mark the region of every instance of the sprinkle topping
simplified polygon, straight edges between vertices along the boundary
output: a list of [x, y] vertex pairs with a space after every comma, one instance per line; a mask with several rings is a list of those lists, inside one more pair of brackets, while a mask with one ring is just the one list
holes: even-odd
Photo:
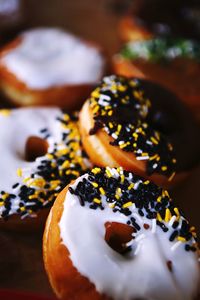
[[81, 143], [80, 136], [77, 125], [77, 115], [70, 115], [61, 112], [55, 121], [56, 123], [58, 122], [60, 129], [59, 141], [54, 141], [52, 136], [47, 128], [41, 128], [37, 135], [47, 141], [49, 145], [47, 153], [43, 156], [36, 158], [35, 164], [29, 170], [21, 168], [19, 168], [15, 171], [18, 175], [19, 181], [13, 183], [12, 190], [11, 188], [12, 193], [7, 193], [6, 191], [0, 190], [0, 217], [6, 219], [11, 215], [18, 214], [23, 218], [29, 216], [33, 217], [38, 210], [47, 207], [51, 206], [59, 192], [70, 182], [78, 177], [86, 171], [90, 165], [86, 155], [82, 148]]
[[176, 58], [191, 59], [195, 60], [199, 62], [200, 60], [200, 45], [198, 41], [189, 40], [180, 38], [156, 38], [154, 39], [150, 39], [142, 41], [132, 41], [126, 44], [121, 51], [122, 56], [128, 59], [141, 59], [155, 63], [160, 61], [169, 62]]
[[117, 212], [123, 214], [128, 217], [127, 224], [134, 227], [135, 231], [137, 232], [144, 228], [153, 232], [155, 232], [157, 225], [161, 228], [164, 233], [168, 234], [169, 241], [171, 242], [175, 241], [180, 242], [184, 245], [186, 251], [196, 251], [198, 248], [196, 241], [196, 235], [195, 228], [190, 226], [188, 222], [171, 199], [167, 191], [144, 179], [130, 172], [123, 170], [121, 167], [117, 168], [100, 168], [96, 167], [89, 172], [88, 176], [79, 181], [75, 188], [70, 187], [69, 192], [78, 196], [82, 206], [88, 205], [90, 209], [104, 210], [107, 206], [115, 213]]
[[112, 75], [104, 78], [101, 84], [93, 91], [89, 100], [95, 123], [93, 128], [90, 130], [90, 134], [94, 134], [101, 128], [109, 134], [113, 139], [110, 145], [117, 146], [124, 151], [131, 152], [135, 154], [137, 160], [142, 160], [146, 161], [146, 170], [148, 175], [155, 173], [160, 173], [168, 177], [170, 182], [175, 175], [176, 159], [174, 158], [173, 147], [166, 137], [158, 131], [152, 128], [147, 119], [150, 107], [151, 107], [151, 101], [144, 93], [141, 82], [137, 79], [128, 79], [124, 77]]

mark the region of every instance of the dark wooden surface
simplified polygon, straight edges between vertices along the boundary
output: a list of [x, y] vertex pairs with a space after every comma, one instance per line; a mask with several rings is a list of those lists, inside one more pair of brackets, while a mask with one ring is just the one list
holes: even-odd
[[[23, 0], [29, 5], [24, 8], [26, 19], [23, 26], [33, 26], [44, 25], [61, 26], [88, 39], [98, 42], [103, 45], [108, 53], [111, 54], [115, 52], [119, 45], [119, 40], [117, 34], [117, 24], [119, 16], [113, 13], [111, 8], [112, 0], [47, 0], [39, 1], [29, 0]], [[28, 233], [4, 232], [0, 231], [0, 288], [4, 288], [30, 291], [41, 294], [53, 296], [51, 289], [44, 271], [42, 257], [42, 233], [34, 232]], [[188, 179], [173, 191], [172, 193], [177, 202], [183, 209], [200, 234], [200, 222], [199, 218], [200, 206], [200, 198], [199, 194], [200, 184], [200, 168], [191, 174]], [[5, 105], [2, 100], [1, 106]]]

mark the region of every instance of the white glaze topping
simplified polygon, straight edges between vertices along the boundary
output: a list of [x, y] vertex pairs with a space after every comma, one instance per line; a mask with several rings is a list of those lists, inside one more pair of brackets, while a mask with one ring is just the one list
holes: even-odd
[[[90, 166], [89, 161], [83, 156], [80, 144], [80, 137], [77, 126], [75, 121], [71, 121], [69, 115], [65, 114], [58, 108], [22, 108], [8, 111], [6, 110], [0, 110], [0, 143], [1, 147], [0, 166], [1, 177], [0, 184], [0, 217], [6, 209], [4, 205], [4, 201], [11, 194], [15, 195], [14, 199], [9, 200], [11, 206], [6, 215], [10, 215], [16, 213], [20, 203], [25, 207], [24, 214], [33, 215], [29, 210], [35, 207], [41, 200], [42, 206], [46, 206], [50, 200], [53, 200], [60, 189], [70, 181], [71, 176], [77, 178], [80, 174], [80, 172]], [[39, 137], [47, 141], [48, 145], [47, 153], [37, 158], [32, 162], [26, 160], [25, 153], [26, 143], [28, 138], [34, 136]], [[29, 189], [34, 189], [35, 191], [29, 201], [26, 197], [27, 195], [23, 193], [23, 197], [19, 197], [20, 189], [24, 185]], [[54, 174], [49, 180], [38, 174], [42, 169], [46, 175], [46, 170], [53, 173], [57, 166], [60, 176]], [[58, 166], [58, 159], [63, 159], [63, 163]], [[37, 196], [40, 192], [44, 193], [43, 197]], [[12, 188], [16, 183], [18, 183], [18, 187]], [[50, 156], [52, 152], [56, 155], [54, 157]], [[64, 178], [61, 174], [67, 172]], [[46, 166], [43, 162], [51, 165]], [[49, 187], [44, 186], [47, 182]]]
[[3, 58], [3, 63], [16, 77], [30, 88], [39, 90], [57, 86], [72, 84], [81, 84], [94, 83], [99, 80], [102, 75], [104, 66], [104, 61], [100, 53], [97, 49], [71, 34], [60, 29], [52, 28], [37, 28], [24, 32], [21, 36], [21, 41], [18, 46], [5, 54]]
[[[164, 233], [160, 227], [156, 225], [156, 219], [152, 220], [139, 216], [135, 205], [128, 207], [142, 229], [135, 234], [134, 232], [135, 239], [132, 240], [132, 249], [128, 256], [124, 257], [110, 248], [104, 239], [106, 222], [117, 222], [126, 224], [129, 218], [118, 211], [114, 213], [112, 209], [106, 203], [105, 197], [102, 195], [102, 202], [105, 210], [95, 209], [90, 209], [89, 204], [85, 202], [84, 206], [80, 205], [78, 197], [72, 194], [68, 190], [65, 200], [63, 213], [60, 222], [60, 227], [62, 243], [68, 248], [73, 265], [81, 274], [89, 279], [95, 286], [98, 292], [106, 294], [116, 300], [129, 300], [137, 298], [148, 300], [188, 300], [192, 299], [197, 290], [199, 278], [199, 267], [196, 253], [185, 251], [183, 243], [175, 241], [170, 242], [169, 237], [173, 231], [172, 227], [167, 233]], [[87, 174], [81, 177], [71, 186], [74, 190], [79, 182], [84, 178], [88, 178]], [[167, 267], [167, 261], [171, 261], [173, 265], [173, 273]], [[150, 226], [148, 230], [143, 228], [144, 222]], [[115, 169], [109, 169], [113, 174]], [[135, 187], [136, 190], [140, 182]], [[113, 176], [118, 176], [117, 173]]]

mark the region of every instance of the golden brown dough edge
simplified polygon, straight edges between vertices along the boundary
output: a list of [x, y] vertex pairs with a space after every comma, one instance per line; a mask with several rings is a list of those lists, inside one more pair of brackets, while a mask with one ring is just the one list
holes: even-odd
[[68, 185], [58, 196], [51, 210], [47, 220], [43, 237], [43, 253], [44, 265], [51, 285], [55, 293], [59, 299], [68, 300], [86, 300], [90, 299], [97, 300], [109, 300], [109, 298], [105, 296], [98, 293], [92, 283], [90, 283], [88, 279], [81, 275], [73, 265], [71, 260], [69, 256], [70, 255], [68, 250], [62, 243], [60, 235], [60, 231], [59, 224], [63, 211], [63, 207], [65, 199], [65, 196], [68, 190]]

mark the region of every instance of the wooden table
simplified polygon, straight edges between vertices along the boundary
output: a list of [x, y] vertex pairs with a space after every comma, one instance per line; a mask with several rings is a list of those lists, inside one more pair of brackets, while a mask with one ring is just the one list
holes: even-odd
[[[61, 26], [88, 39], [98, 42], [103, 45], [108, 53], [111, 54], [115, 52], [119, 46], [119, 40], [117, 34], [117, 29], [118, 15], [113, 13], [110, 7], [111, 0], [100, 0], [96, 1], [92, 0], [58, 0], [60, 1], [50, 0], [37, 1], [31, 0], [25, 0], [28, 4], [29, 9], [26, 8], [26, 14], [28, 22], [27, 26], [44, 25]], [[42, 233], [35, 232], [25, 234], [13, 232], [0, 232], [0, 288], [14, 289], [31, 291], [37, 293], [53, 296], [53, 294], [50, 287], [43, 267], [42, 254]], [[174, 198], [183, 209], [196, 227], [200, 235], [200, 222], [199, 218], [200, 206], [200, 198], [199, 194], [200, 184], [200, 167], [183, 183], [172, 192]]]

